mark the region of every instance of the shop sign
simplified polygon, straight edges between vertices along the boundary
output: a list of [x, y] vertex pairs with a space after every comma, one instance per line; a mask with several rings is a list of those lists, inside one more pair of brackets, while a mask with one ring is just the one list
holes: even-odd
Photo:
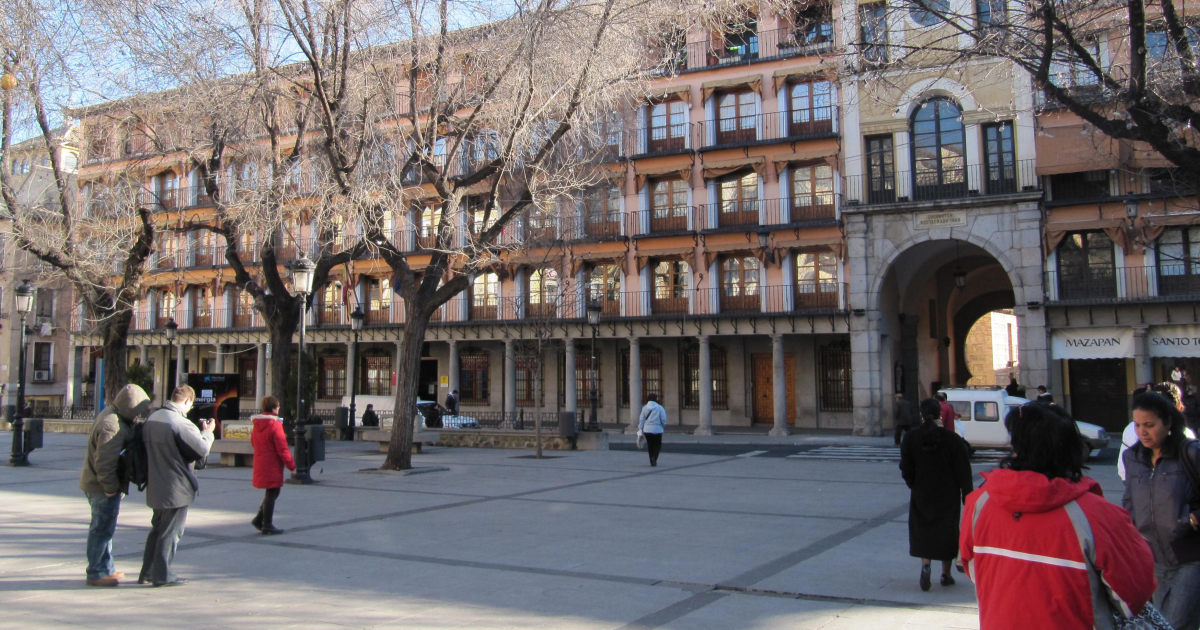
[[1190, 325], [1178, 325], [1174, 326], [1157, 326], [1149, 328], [1147, 336], [1148, 353], [1151, 357], [1194, 358], [1200, 357], [1200, 326]]
[[966, 212], [962, 210], [956, 210], [953, 211], [918, 213], [915, 217], [915, 229], [928, 229], [942, 227], [962, 227], [967, 225], [966, 216]]
[[1055, 330], [1052, 335], [1051, 351], [1053, 359], [1099, 359], [1130, 358], [1134, 357], [1134, 343], [1133, 330], [1129, 328], [1084, 328]]

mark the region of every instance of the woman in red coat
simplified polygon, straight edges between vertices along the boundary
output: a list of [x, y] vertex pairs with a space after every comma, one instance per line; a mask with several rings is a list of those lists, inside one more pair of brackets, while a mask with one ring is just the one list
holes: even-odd
[[251, 437], [251, 442], [254, 450], [252, 483], [255, 488], [265, 489], [265, 496], [257, 515], [252, 521], [252, 525], [264, 535], [283, 534], [283, 530], [274, 527], [273, 522], [274, 505], [283, 484], [283, 466], [294, 472], [296, 467], [288, 446], [282, 423], [278, 416], [279, 400], [272, 396], [265, 396], [262, 401], [263, 413], [252, 418], [253, 427]]

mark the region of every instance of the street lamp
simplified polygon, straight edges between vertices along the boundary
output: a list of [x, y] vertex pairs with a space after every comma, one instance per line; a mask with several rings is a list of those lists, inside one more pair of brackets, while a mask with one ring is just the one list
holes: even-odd
[[[178, 325], [172, 316], [164, 326], [164, 333], [168, 341], [168, 352], [166, 358], [166, 364], [165, 369], [169, 374], [172, 364], [173, 344], [177, 334]], [[177, 371], [175, 381], [169, 385], [172, 389], [178, 384], [179, 376]], [[172, 392], [169, 390], [165, 392], [164, 397], [170, 397]]]
[[26, 339], [25, 316], [33, 310], [34, 290], [26, 278], [21, 286], [14, 290], [16, 310], [20, 317], [19, 377], [16, 408], [12, 424], [13, 432], [13, 439], [9, 466], [29, 466], [28, 455], [25, 451], [24, 444], [24, 419], [26, 376]]
[[350, 315], [351, 323], [351, 328], [353, 332], [353, 356], [354, 360], [351, 366], [350, 378], [351, 384], [349, 414], [349, 422], [350, 428], [348, 429], [346, 439], [353, 439], [353, 428], [356, 417], [356, 403], [355, 403], [357, 387], [357, 365], [359, 361], [359, 338], [365, 315], [362, 310], [361, 305], [358, 305]]
[[1136, 195], [1131, 194], [1125, 198], [1125, 204], [1127, 215], [1131, 220], [1138, 216], [1138, 209], [1139, 201]]
[[306, 430], [303, 393], [304, 389], [304, 341], [306, 326], [307, 297], [311, 290], [315, 264], [302, 252], [301, 257], [292, 264], [292, 271], [294, 288], [299, 295], [301, 308], [299, 342], [297, 361], [297, 401], [295, 430], [296, 434], [296, 468], [291, 480], [295, 483], [306, 484], [315, 483], [311, 476], [306, 437]]
[[596, 382], [597, 361], [596, 356], [596, 336], [602, 310], [601, 304], [596, 300], [591, 300], [586, 308], [587, 319], [592, 328], [590, 379], [590, 396], [591, 410], [590, 419], [586, 431], [600, 431], [598, 424], [597, 412], [598, 400]]

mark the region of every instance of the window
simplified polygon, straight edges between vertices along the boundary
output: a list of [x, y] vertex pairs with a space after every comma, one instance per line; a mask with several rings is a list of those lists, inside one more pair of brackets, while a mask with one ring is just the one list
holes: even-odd
[[761, 300], [759, 283], [760, 279], [760, 261], [752, 256], [725, 258], [721, 263], [722, 273], [722, 286], [720, 307], [722, 312], [752, 312], [761, 310]]
[[577, 348], [574, 375], [576, 382], [576, 403], [580, 410], [591, 404], [591, 394], [593, 385], [595, 386], [597, 405], [603, 406], [603, 392], [601, 354], [597, 351], [595, 358], [595, 365], [593, 369], [593, 360], [591, 346]]
[[922, 26], [928, 27], [939, 23], [942, 19], [939, 14], [946, 15], [949, 11], [949, 0], [909, 0], [909, 14], [913, 21]]
[[[693, 345], [681, 351], [680, 391], [681, 395], [681, 409], [699, 409], [699, 394], [701, 389], [699, 350], [698, 346]], [[712, 409], [728, 409], [728, 385], [726, 351], [718, 347], [710, 347], [711, 384], [706, 384], [712, 388]]]
[[1052, 175], [1049, 180], [1053, 201], [1099, 199], [1110, 196], [1109, 171], [1105, 170], [1090, 171]]
[[867, 203], [888, 203], [896, 201], [895, 187], [893, 139], [891, 135], [881, 135], [865, 137], [867, 165]]
[[1076, 232], [1068, 234], [1058, 248], [1058, 266], [1060, 299], [1095, 298], [1116, 298], [1116, 293], [1114, 244], [1104, 232]]
[[998, 403], [994, 402], [975, 401], [974, 406], [974, 421], [997, 422], [1001, 419], [999, 415]]
[[589, 300], [599, 300], [602, 309], [601, 313], [602, 317], [615, 317], [620, 316], [620, 306], [622, 279], [623, 272], [618, 265], [610, 264], [595, 265], [590, 271], [588, 279], [589, 291]]
[[499, 296], [499, 280], [496, 273], [484, 273], [475, 277], [471, 286], [471, 306], [470, 319], [475, 320], [493, 320], [498, 318]]
[[[655, 348], [644, 346], [640, 347], [642, 400], [637, 401], [637, 407], [644, 405], [645, 397], [652, 393], [658, 395], [659, 401], [663, 403], [662, 390], [662, 352]], [[621, 383], [622, 391], [622, 407], [629, 407], [630, 401], [629, 381], [630, 357], [629, 349], [625, 349], [622, 353], [621, 371], [618, 377]]]
[[961, 197], [966, 196], [965, 150], [965, 136], [961, 110], [950, 100], [938, 98], [923, 103], [912, 116], [912, 137], [914, 172], [914, 200], [922, 200]]
[[363, 365], [361, 391], [364, 395], [385, 396], [392, 396], [391, 379], [391, 357], [387, 355], [372, 354], [362, 357]]
[[837, 259], [832, 251], [810, 251], [798, 253], [796, 257], [796, 308], [836, 308], [838, 304]]
[[257, 364], [257, 357], [245, 357], [238, 359], [239, 367], [239, 398], [243, 398], [254, 399], [256, 396]]
[[651, 232], [683, 231], [688, 229], [688, 196], [689, 190], [687, 182], [681, 179], [658, 180], [651, 184], [651, 205], [650, 228]]
[[434, 249], [437, 245], [437, 230], [441, 224], [442, 216], [442, 212], [441, 207], [424, 207], [420, 212], [420, 222], [418, 236], [418, 244], [421, 249]]
[[977, 0], [976, 9], [977, 23], [981, 29], [1002, 25], [1008, 22], [1007, 0]]
[[791, 204], [791, 221], [803, 221], [835, 218], [834, 197], [834, 180], [832, 167], [826, 164], [798, 166], [790, 168]]
[[585, 197], [585, 209], [586, 215], [585, 234], [590, 237], [615, 236], [620, 235], [621, 205], [622, 194], [620, 188], [616, 186], [609, 186], [592, 189]]
[[253, 295], [248, 292], [234, 289], [233, 296], [234, 311], [233, 324], [234, 328], [240, 328], [251, 327], [254, 309], [254, 304]]
[[683, 261], [662, 261], [655, 264], [653, 275], [654, 291], [651, 302], [651, 313], [656, 314], [679, 314], [688, 312], [689, 281], [690, 269], [687, 263]]
[[486, 198], [476, 197], [468, 198], [468, 211], [471, 217], [471, 225], [472, 233], [478, 235], [495, 224], [499, 214], [498, 209], [493, 207], [489, 210]]
[[820, 348], [818, 352], [819, 402], [821, 411], [853, 411], [851, 355], [849, 342], [843, 341]]
[[165, 210], [169, 210], [176, 207], [178, 199], [178, 177], [174, 172], [169, 171], [159, 175], [159, 200], [161, 208]]
[[1013, 125], [1010, 120], [999, 123], [983, 125], [984, 145], [984, 166], [986, 174], [986, 193], [991, 194], [1017, 193], [1017, 181], [1013, 135]]
[[515, 396], [516, 407], [534, 407], [540, 405], [544, 397], [544, 373], [539, 367], [538, 357], [533, 356], [517, 356], [515, 362], [516, 398]]
[[833, 132], [832, 91], [832, 84], [826, 80], [791, 84], [788, 89], [788, 103], [790, 112], [788, 136], [803, 136]]
[[489, 403], [489, 356], [485, 353], [477, 351], [460, 355], [459, 378], [460, 401], [466, 404], [480, 404], [485, 405]]
[[758, 24], [756, 20], [751, 20], [738, 24], [728, 25], [725, 29], [725, 51], [720, 62], [724, 63], [757, 58], [759, 50], [758, 34], [757, 30]]
[[366, 323], [375, 324], [390, 323], [390, 309], [392, 302], [392, 292], [389, 278], [370, 278], [366, 280], [367, 298], [367, 314]]
[[737, 92], [719, 94], [717, 98], [718, 108], [718, 126], [716, 144], [726, 144], [748, 142], [754, 142], [757, 138], [757, 120], [758, 109], [756, 92], [749, 90]]
[[[797, 45], [805, 47], [821, 47], [833, 43], [833, 24], [830, 12], [830, 6], [826, 4], [815, 4], [798, 11], [793, 19], [794, 29], [794, 38]], [[781, 48], [786, 48], [788, 44], [784, 44]]]
[[559, 287], [559, 280], [558, 271], [552, 268], [543, 268], [530, 271], [528, 278], [528, 307], [526, 317], [545, 318], [551, 318], [557, 315], [557, 303]]
[[1164, 231], [1157, 241], [1156, 258], [1159, 291], [1160, 295], [1194, 294], [1200, 287], [1200, 227], [1185, 227], [1183, 228], [1171, 228]]
[[862, 55], [865, 61], [875, 63], [886, 63], [888, 59], [888, 26], [886, 16], [886, 2], [859, 5], [859, 13], [861, 32], [861, 39]]
[[38, 288], [36, 291], [36, 317], [41, 318], [52, 318], [54, 314], [54, 290], [46, 288]]
[[34, 370], [52, 370], [52, 350], [53, 344], [48, 342], [34, 342]]
[[339, 400], [345, 395], [346, 371], [346, 357], [320, 357], [319, 361], [320, 379], [319, 398], [324, 399], [334, 399]]
[[191, 292], [193, 311], [193, 326], [197, 328], [208, 328], [212, 326], [211, 290], [205, 286], [193, 286]]
[[155, 298], [156, 314], [156, 328], [162, 329], [168, 321], [175, 316], [176, 297], [174, 293], [167, 289], [161, 289], [156, 292]]
[[[1051, 62], [1049, 74], [1051, 82], [1059, 88], [1074, 88], [1095, 89], [1099, 87], [1099, 78], [1096, 73], [1083, 58], [1072, 52], [1064, 50], [1057, 50]], [[1093, 63], [1101, 63], [1100, 51], [1098, 41], [1092, 40], [1083, 42], [1087, 55]]]
[[319, 316], [319, 323], [325, 325], [338, 325], [342, 323], [342, 298], [343, 288], [341, 282], [330, 282], [323, 290], [321, 296]]
[[720, 202], [718, 218], [718, 226], [723, 227], [741, 225], [757, 225], [759, 221], [759, 177], [755, 171], [751, 170], [719, 179], [717, 185]]
[[688, 117], [686, 104], [678, 99], [650, 104], [650, 123], [647, 148], [647, 152], [652, 153], [656, 152], [680, 150], [685, 149]]

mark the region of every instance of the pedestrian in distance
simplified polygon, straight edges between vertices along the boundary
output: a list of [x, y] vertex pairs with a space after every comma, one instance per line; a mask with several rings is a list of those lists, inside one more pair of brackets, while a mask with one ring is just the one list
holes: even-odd
[[1018, 382], [1015, 377], [1010, 377], [1010, 382], [1005, 388], [1007, 395], [1012, 396], [1018, 396], [1021, 388]]
[[279, 495], [284, 481], [283, 472], [284, 467], [294, 472], [296, 465], [288, 446], [282, 423], [278, 415], [280, 403], [274, 396], [265, 396], [262, 400], [262, 414], [252, 416], [252, 427], [251, 441], [254, 452], [252, 483], [253, 487], [265, 490], [265, 495], [256, 516], [252, 521], [252, 525], [264, 535], [283, 534], [284, 530], [276, 528], [273, 523], [275, 503]]
[[88, 564], [86, 571], [87, 586], [116, 587], [125, 574], [115, 570], [112, 554], [112, 539], [116, 528], [122, 496], [128, 494], [131, 473], [122, 466], [122, 454], [134, 438], [134, 423], [149, 412], [151, 401], [143, 389], [135, 385], [125, 385], [97, 416], [90, 430], [80, 480], [80, 489], [85, 493], [91, 508], [91, 523], [89, 528], [86, 549]]
[[1175, 403], [1157, 392], [1146, 392], [1135, 397], [1132, 406], [1138, 441], [1122, 455], [1126, 471], [1125, 492], [1122, 503], [1153, 553], [1155, 576], [1159, 584], [1152, 601], [1176, 630], [1197, 630], [1200, 626], [1200, 491], [1196, 484], [1196, 471], [1200, 469], [1200, 445], [1184, 435], [1185, 419]]
[[915, 423], [913, 404], [906, 400], [901, 393], [895, 394], [894, 412], [895, 434], [894, 433], [895, 446], [900, 446], [904, 433], [912, 429]]
[[667, 422], [665, 409], [659, 404], [657, 394], [652, 393], [647, 395], [647, 401], [642, 410], [639, 417], [638, 434], [646, 439], [650, 462], [651, 467], [657, 466], [657, 461], [662, 445], [662, 439]]
[[193, 471], [194, 463], [207, 457], [214, 439], [213, 432], [215, 422], [212, 418], [201, 420], [199, 427], [186, 417], [195, 400], [195, 392], [190, 386], [182, 385], [175, 388], [165, 405], [150, 415], [142, 429], [148, 460], [147, 505], [153, 512], [150, 531], [146, 540], [139, 584], [149, 582], [155, 586], [177, 586], [187, 583], [186, 579], [178, 578], [171, 567], [179, 541], [184, 533], [188, 508], [194, 501], [200, 487]]
[[940, 418], [943, 426], [947, 431], [955, 432], [955, 420], [958, 416], [953, 407], [948, 401], [947, 395], [943, 392], [938, 392], [935, 397], [939, 404], [940, 410]]
[[922, 561], [919, 584], [923, 592], [931, 588], [932, 560], [940, 560], [942, 567], [940, 582], [942, 586], [954, 585], [955, 581], [951, 574], [951, 566], [958, 552], [960, 510], [965, 498], [973, 489], [972, 474], [966, 442], [956, 434], [939, 425], [941, 410], [937, 400], [927, 399], [921, 402], [922, 423], [906, 435], [901, 446], [900, 471], [911, 492], [909, 522], [909, 553]]
[[459, 412], [459, 394], [458, 390], [454, 390], [446, 397], [445, 406], [448, 414], [457, 416]]
[[1192, 431], [1193, 435], [1200, 431], [1200, 398], [1197, 397], [1197, 390], [1195, 386], [1188, 386], [1183, 399], [1184, 411], [1188, 429]]
[[362, 426], [367, 427], [379, 427], [379, 417], [373, 408], [373, 404], [368, 404], [365, 409], [362, 418]]
[[1053, 396], [1048, 391], [1045, 385], [1039, 385], [1037, 388], [1038, 393], [1036, 397], [1036, 402], [1047, 404], [1053, 403]]
[[1032, 628], [1075, 630], [1115, 627], [1114, 616], [1125, 618], [1156, 615], [1148, 605], [1155, 586], [1152, 554], [1125, 510], [1104, 498], [1099, 483], [1083, 475], [1082, 437], [1074, 420], [1059, 408], [1033, 402], [1011, 409], [1004, 422], [1011, 437], [1012, 454], [1001, 462], [999, 469], [982, 474], [985, 482], [967, 497], [960, 533], [960, 555], [977, 589], [981, 630], [1026, 630]]

